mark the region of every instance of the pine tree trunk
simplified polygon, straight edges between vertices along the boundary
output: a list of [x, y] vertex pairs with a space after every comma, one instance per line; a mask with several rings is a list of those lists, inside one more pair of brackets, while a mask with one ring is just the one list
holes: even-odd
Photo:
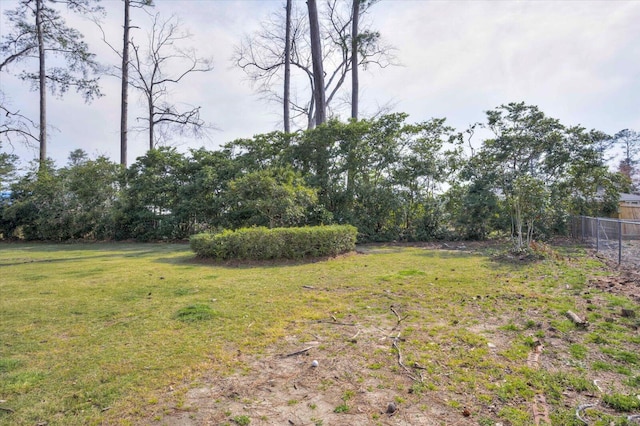
[[322, 53], [319, 24], [316, 0], [307, 0], [310, 28], [310, 34], [312, 61], [313, 65], [314, 89], [315, 111], [315, 125], [318, 126], [326, 121], [326, 108], [324, 82], [323, 60]]
[[358, 32], [360, 5], [360, 0], [353, 0], [352, 34], [352, 53], [351, 57], [352, 85], [351, 118], [358, 120], [358, 105], [359, 89], [358, 66]]
[[46, 111], [46, 78], [45, 55], [45, 50], [43, 33], [42, 10], [43, 7], [42, 0], [36, 0], [36, 28], [39, 57], [39, 99], [40, 103], [39, 120], [39, 163], [41, 167], [45, 164], [47, 156]]
[[129, 41], [130, 19], [129, 15], [130, 7], [130, 0], [124, 0], [124, 33], [123, 40], [122, 63], [121, 90], [121, 112], [120, 135], [120, 149], [121, 147], [120, 164], [126, 168], [127, 162], [128, 111], [128, 76], [129, 54]]
[[284, 81], [283, 109], [284, 131], [286, 133], [290, 133], [290, 73], [291, 51], [291, 12], [292, 0], [286, 0], [286, 19], [285, 42], [285, 58]]

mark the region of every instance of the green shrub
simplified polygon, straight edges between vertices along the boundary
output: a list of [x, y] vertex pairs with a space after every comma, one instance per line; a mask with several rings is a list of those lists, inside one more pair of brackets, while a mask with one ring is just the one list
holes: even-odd
[[279, 228], [269, 229], [262, 227], [238, 229], [234, 231], [228, 230], [215, 234], [201, 234], [193, 235], [190, 240], [191, 249], [195, 252], [198, 257], [222, 259], [265, 260], [281, 258], [286, 259], [299, 259], [307, 257], [332, 256], [351, 251], [355, 248], [357, 229], [349, 225], [334, 225], [330, 226], [292, 228]]

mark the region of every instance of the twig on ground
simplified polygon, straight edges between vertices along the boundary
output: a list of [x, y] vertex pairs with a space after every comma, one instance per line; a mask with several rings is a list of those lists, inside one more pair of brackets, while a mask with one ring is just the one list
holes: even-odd
[[0, 411], [2, 411], [10, 413], [14, 413], [16, 412], [12, 409], [5, 407], [0, 407]]
[[314, 348], [314, 346], [310, 346], [308, 347], [298, 351], [283, 355], [280, 355], [284, 358], [293, 356], [305, 353]]
[[355, 340], [360, 333], [361, 331], [362, 330], [358, 329], [357, 333], [349, 339], [348, 340], [353, 343], [355, 343]]
[[395, 326], [391, 329], [394, 330], [399, 326], [402, 321], [408, 317], [408, 316], [401, 317], [397, 311], [395, 310], [393, 304], [390, 308], [390, 310], [394, 313], [397, 318], [397, 322]]
[[402, 354], [400, 349], [397, 343], [399, 339], [400, 335], [400, 333], [398, 333], [398, 334], [393, 340], [392, 346], [396, 349], [397, 353], [397, 357], [398, 363], [412, 380], [422, 382], [422, 375], [420, 375], [420, 378], [416, 377], [411, 371], [403, 362], [402, 358]]
[[318, 323], [322, 323], [335, 325], [350, 326], [357, 326], [357, 324], [355, 323], [346, 323], [334, 321], [319, 320], [315, 322]]
[[599, 381], [598, 379], [594, 379], [593, 382], [594, 386], [597, 388], [600, 393], [604, 393], [601, 387], [599, 386], [598, 381]]

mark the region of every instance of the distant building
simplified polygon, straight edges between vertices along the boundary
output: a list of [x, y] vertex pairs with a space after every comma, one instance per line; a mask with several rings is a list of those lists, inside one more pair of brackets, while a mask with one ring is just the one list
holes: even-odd
[[620, 204], [639, 205], [640, 205], [640, 195], [632, 194], [621, 193], [620, 196]]
[[618, 212], [618, 218], [624, 220], [640, 220], [640, 195], [633, 194], [621, 193], [620, 196]]

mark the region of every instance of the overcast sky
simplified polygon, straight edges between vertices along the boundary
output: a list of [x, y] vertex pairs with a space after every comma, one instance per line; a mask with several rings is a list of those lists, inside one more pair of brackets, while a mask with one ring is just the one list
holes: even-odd
[[[539, 106], [542, 111], [568, 125], [580, 125], [612, 134], [624, 128], [640, 129], [640, 1], [467, 1], [383, 0], [370, 11], [370, 20], [386, 42], [397, 48], [396, 56], [401, 66], [369, 70], [361, 76], [361, 111], [373, 113], [382, 105], [392, 104], [394, 111], [409, 113], [412, 123], [435, 117], [445, 117], [450, 125], [461, 131], [474, 122], [483, 120], [485, 111], [505, 103], [522, 101]], [[177, 15], [194, 37], [191, 44], [204, 56], [213, 56], [215, 70], [184, 81], [174, 92], [176, 99], [200, 106], [203, 118], [218, 127], [209, 140], [180, 141], [179, 150], [203, 146], [212, 149], [232, 140], [281, 128], [280, 107], [261, 101], [243, 72], [233, 66], [230, 57], [243, 35], [256, 29], [267, 16], [283, 6], [282, 0], [155, 0], [155, 11], [164, 16]], [[111, 77], [102, 77], [104, 97], [86, 106], [80, 96], [69, 92], [62, 101], [51, 97], [48, 103], [49, 138], [48, 155], [61, 166], [65, 164], [70, 151], [81, 147], [93, 157], [101, 154], [119, 162], [119, 79]], [[36, 119], [38, 96], [30, 86], [2, 72], [1, 85], [13, 107]], [[92, 22], [70, 17], [68, 22], [82, 31], [100, 63], [116, 65], [119, 60], [100, 39], [100, 34]], [[103, 21], [107, 35], [116, 46], [121, 44], [122, 4], [121, 0], [102, 0], [107, 14]], [[147, 145], [145, 134], [130, 134], [128, 164], [145, 152]], [[132, 91], [129, 122], [136, 125], [135, 116], [142, 114], [139, 96]], [[133, 37], [142, 38], [149, 18], [136, 10], [133, 23], [142, 27]], [[37, 159], [37, 152], [15, 145], [15, 152], [24, 160]], [[1, 12], [15, 8], [15, 0], [0, 0]], [[8, 25], [3, 15], [0, 33], [6, 33]], [[21, 67], [15, 66], [10, 69], [18, 73]], [[303, 8], [303, 0], [294, 0]]]

